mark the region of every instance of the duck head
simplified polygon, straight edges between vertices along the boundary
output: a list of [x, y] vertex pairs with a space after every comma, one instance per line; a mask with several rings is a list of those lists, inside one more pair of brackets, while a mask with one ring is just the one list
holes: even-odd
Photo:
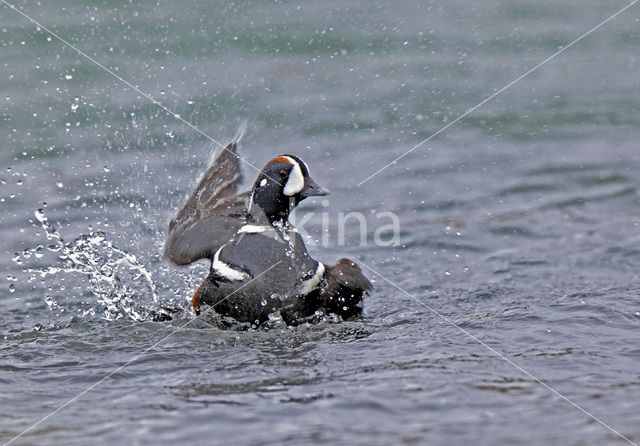
[[298, 157], [291, 155], [281, 155], [268, 162], [256, 179], [252, 191], [248, 212], [250, 221], [258, 219], [264, 214], [270, 223], [287, 221], [291, 211], [303, 200], [308, 197], [329, 195], [329, 191], [316, 183], [310, 176], [307, 165]]

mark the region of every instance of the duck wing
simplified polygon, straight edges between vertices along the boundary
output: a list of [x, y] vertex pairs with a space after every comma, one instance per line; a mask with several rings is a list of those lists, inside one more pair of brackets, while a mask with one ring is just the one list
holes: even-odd
[[239, 159], [236, 152], [238, 142], [234, 141], [228, 145], [209, 167], [182, 209], [178, 212], [176, 218], [171, 220], [164, 255], [177, 265], [185, 265], [202, 258], [211, 258], [217, 249], [229, 240], [245, 222], [246, 208], [250, 192], [238, 193], [238, 189], [242, 180], [242, 176]]

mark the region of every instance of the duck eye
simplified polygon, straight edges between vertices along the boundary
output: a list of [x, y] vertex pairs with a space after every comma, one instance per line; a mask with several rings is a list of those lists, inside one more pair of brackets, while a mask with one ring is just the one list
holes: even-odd
[[283, 170], [279, 172], [280, 178], [284, 179], [285, 178], [286, 178], [288, 174], [287, 173], [285, 170]]

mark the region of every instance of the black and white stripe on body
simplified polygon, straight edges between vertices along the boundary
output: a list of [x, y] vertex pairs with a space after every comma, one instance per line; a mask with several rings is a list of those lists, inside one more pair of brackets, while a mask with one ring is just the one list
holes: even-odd
[[[204, 303], [215, 305], [217, 310], [240, 320], [253, 322], [265, 320], [270, 313], [277, 310], [292, 313], [306, 314], [304, 297], [319, 288], [325, 269], [324, 265], [310, 257], [301, 236], [288, 221], [290, 211], [307, 196], [326, 195], [329, 191], [317, 185], [310, 177], [308, 168], [303, 161], [293, 155], [282, 155], [271, 160], [256, 179], [248, 206], [246, 224], [240, 228], [231, 242], [221, 247], [215, 254], [207, 293], [201, 293]], [[217, 305], [215, 300], [224, 298], [229, 294], [233, 294]]]
[[209, 168], [197, 187], [171, 224], [165, 253], [175, 264], [184, 265], [202, 258], [212, 259], [210, 273], [193, 297], [194, 310], [198, 313], [201, 304], [213, 305], [218, 313], [233, 317], [239, 321], [264, 322], [273, 311], [279, 311], [286, 323], [297, 323], [321, 308], [348, 318], [361, 313], [363, 295], [371, 289], [371, 285], [354, 262], [343, 259], [333, 266], [326, 266], [310, 257], [301, 237], [288, 221], [290, 211], [306, 197], [327, 195], [328, 191], [316, 184], [309, 174], [309, 169], [301, 159], [292, 155], [281, 155], [271, 160], [260, 173], [250, 192], [238, 193], [238, 187], [242, 178], [238, 161], [234, 158], [236, 145], [231, 143]]
[[296, 230], [288, 230], [284, 233], [274, 227], [259, 232], [242, 232], [235, 241], [223, 246], [217, 254], [212, 272], [203, 285], [200, 295], [203, 303], [215, 306], [217, 312], [231, 316], [240, 321], [261, 322], [267, 319], [269, 314], [279, 310], [287, 320], [307, 316], [309, 312], [304, 297], [319, 288], [325, 270], [324, 265], [309, 256], [302, 238]]

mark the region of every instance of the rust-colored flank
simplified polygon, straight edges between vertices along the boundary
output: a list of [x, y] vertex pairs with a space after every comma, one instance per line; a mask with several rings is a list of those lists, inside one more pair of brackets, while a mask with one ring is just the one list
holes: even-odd
[[199, 295], [200, 291], [199, 287], [192, 299], [193, 308], [196, 315], [197, 316], [201, 315], [200, 314], [200, 309], [201, 303]]

